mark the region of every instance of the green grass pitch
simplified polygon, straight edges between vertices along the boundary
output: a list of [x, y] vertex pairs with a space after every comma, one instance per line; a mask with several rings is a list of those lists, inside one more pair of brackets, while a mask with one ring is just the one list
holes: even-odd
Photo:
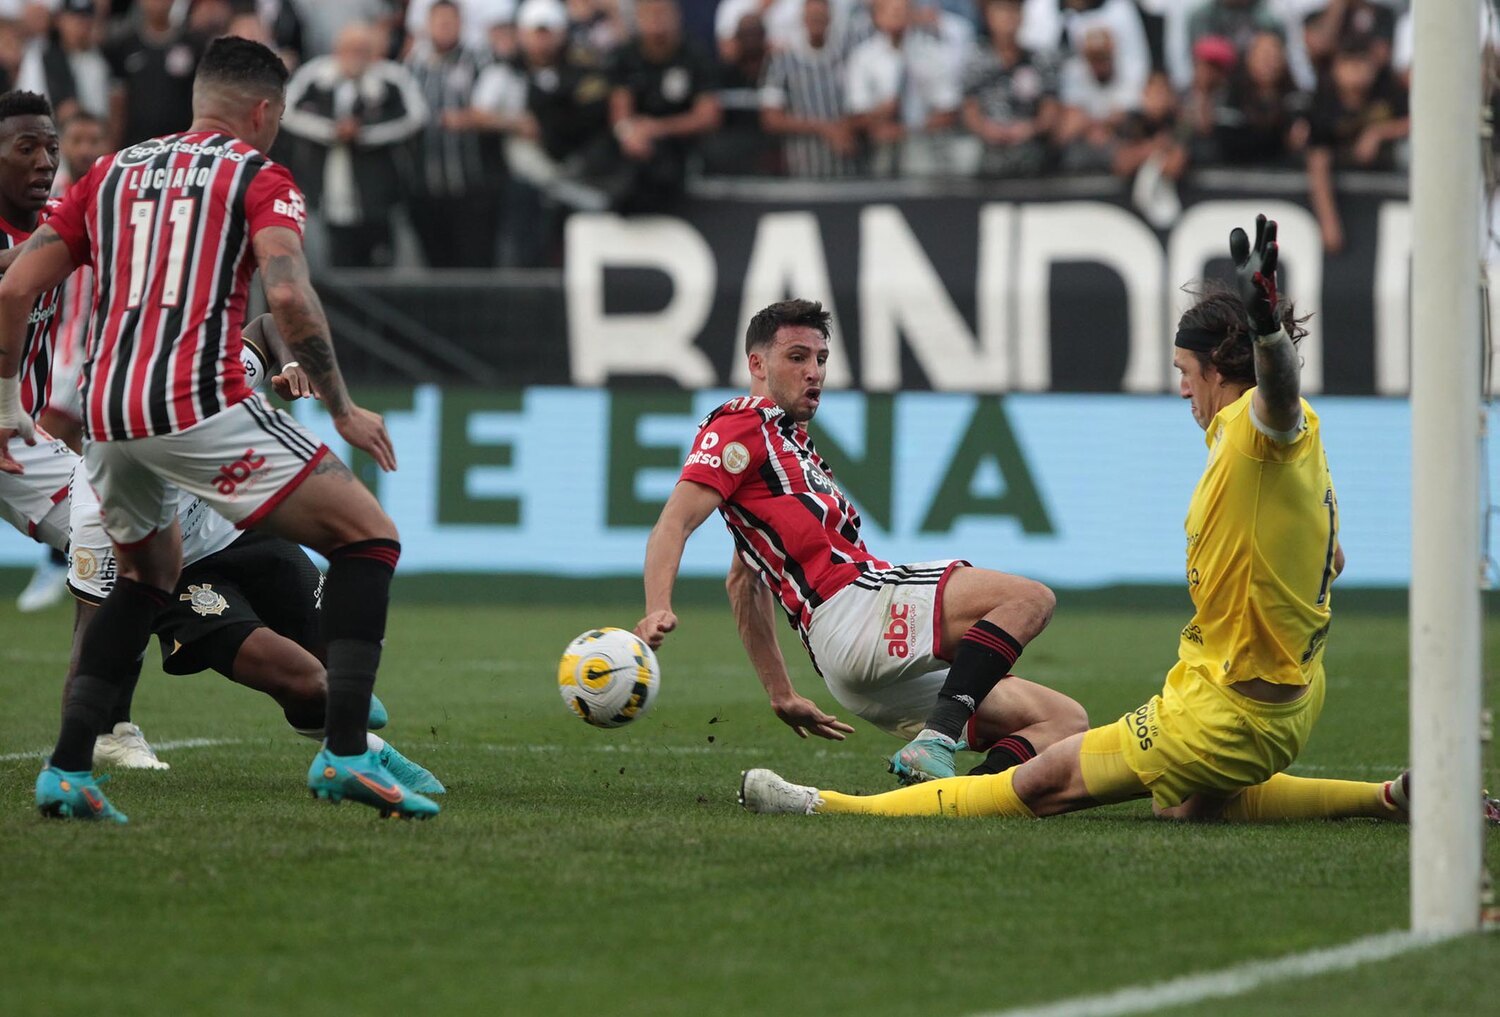
[[[864, 724], [845, 744], [797, 740], [768, 710], [721, 602], [689, 607], [663, 657], [664, 688], [652, 714], [629, 729], [594, 731], [566, 713], [553, 684], [557, 654], [583, 628], [636, 621], [635, 601], [585, 593], [564, 604], [400, 602], [394, 607], [379, 691], [392, 712], [389, 739], [448, 782], [443, 814], [432, 824], [380, 823], [367, 808], [314, 804], [302, 784], [312, 745], [289, 732], [272, 703], [214, 676], [162, 677], [153, 645], [135, 714], [152, 740], [210, 739], [225, 743], [166, 752], [170, 773], [117, 773], [107, 790], [133, 820], [125, 829], [42, 822], [30, 806], [35, 759], [0, 760], [0, 1015], [242, 1014], [957, 1015], [1045, 1002], [1336, 944], [1407, 922], [1407, 830], [1373, 822], [1248, 827], [1159, 825], [1142, 804], [1040, 823], [748, 816], [733, 803], [739, 770], [759, 764], [843, 789], [884, 790], [882, 759], [897, 743]], [[1399, 612], [1338, 608], [1329, 650], [1330, 694], [1317, 734], [1293, 772], [1379, 780], [1399, 770], [1406, 756], [1406, 624]], [[1500, 940], [1489, 936], [1173, 1013], [1437, 1014], [1491, 1012], [1500, 993]], [[1175, 602], [1109, 606], [1066, 597], [1051, 629], [1025, 654], [1023, 673], [1069, 691], [1100, 721], [1132, 708], [1158, 688], [1185, 612]], [[44, 747], [53, 737], [71, 610], [18, 617], [7, 583], [0, 606], [0, 756]], [[784, 644], [802, 690], [833, 706], [789, 633]], [[1489, 620], [1486, 661], [1500, 665], [1500, 622]], [[1500, 831], [1488, 832], [1487, 863], [1500, 872]]]

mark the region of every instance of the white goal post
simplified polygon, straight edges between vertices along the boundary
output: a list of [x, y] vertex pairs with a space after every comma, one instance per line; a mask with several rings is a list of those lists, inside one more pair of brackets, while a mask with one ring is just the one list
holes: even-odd
[[1481, 207], [1480, 112], [1480, 0], [1414, 0], [1411, 199], [1413, 232], [1412, 301], [1412, 572], [1410, 596], [1410, 720], [1412, 780], [1411, 865], [1411, 920], [1413, 932], [1442, 936], [1479, 929], [1482, 868], [1481, 766], [1480, 441], [1481, 340], [1479, 279]]

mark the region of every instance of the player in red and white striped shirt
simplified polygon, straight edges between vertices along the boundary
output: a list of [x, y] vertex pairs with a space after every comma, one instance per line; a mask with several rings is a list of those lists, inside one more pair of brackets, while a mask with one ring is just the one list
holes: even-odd
[[[64, 284], [56, 318], [47, 404], [36, 418], [37, 426], [78, 453], [82, 451], [82, 421], [78, 387], [92, 298], [92, 269], [86, 266], [76, 270]], [[61, 129], [58, 148], [60, 163], [52, 183], [52, 197], [57, 200], [106, 151], [102, 123], [90, 114], [77, 112]], [[44, 609], [66, 596], [68, 564], [66, 554], [59, 548], [49, 546], [17, 600], [17, 608], [23, 612]]]
[[319, 798], [351, 798], [408, 819], [436, 815], [437, 805], [402, 786], [367, 748], [365, 728], [385, 626], [389, 585], [399, 553], [395, 527], [371, 493], [313, 435], [248, 388], [240, 358], [240, 332], [250, 277], [259, 266], [273, 318], [345, 440], [389, 471], [396, 463], [381, 417], [355, 405], [345, 388], [302, 251], [303, 199], [289, 173], [264, 155], [276, 137], [285, 101], [286, 68], [268, 47], [229, 36], [210, 44], [194, 80], [194, 122], [186, 132], [145, 141], [100, 161], [75, 185], [48, 224], [40, 228], [0, 283], [0, 469], [15, 465], [6, 449], [12, 436], [31, 442], [31, 419], [16, 411], [17, 340], [36, 294], [58, 284], [79, 264], [96, 267], [96, 286], [83, 388], [87, 479], [99, 495], [106, 530], [116, 545], [120, 577], [83, 639], [78, 672], [67, 698], [58, 744], [36, 783], [36, 803], [45, 815], [122, 821], [89, 774], [93, 743], [130, 662], [145, 649], [154, 616], [167, 604], [181, 568], [178, 491], [193, 494], [240, 527], [258, 526], [317, 550], [330, 560], [321, 612], [328, 671], [327, 742], [309, 769], [308, 785]]
[[[70, 447], [81, 450], [83, 418], [79, 387], [81, 371], [86, 354], [86, 341], [93, 305], [93, 266], [84, 265], [76, 268], [64, 283], [53, 361], [53, 373], [49, 401], [38, 421], [48, 432], [67, 441]], [[54, 199], [60, 199], [85, 175], [98, 159], [108, 153], [103, 122], [90, 114], [80, 111], [61, 125], [59, 144], [61, 164], [54, 179], [52, 192]]]
[[[8, 253], [26, 241], [46, 215], [51, 186], [58, 163], [58, 139], [47, 100], [33, 93], [16, 91], [0, 95], [0, 250]], [[0, 464], [0, 516], [28, 536], [48, 546], [55, 557], [66, 549], [68, 533], [66, 497], [69, 475], [78, 458], [71, 448], [44, 431], [45, 440], [15, 450], [17, 465], [12, 469]], [[17, 353], [16, 412], [33, 420], [45, 406], [53, 381], [52, 370], [61, 288], [43, 290], [30, 308]], [[67, 565], [46, 561], [18, 601], [22, 610], [38, 609], [56, 601], [63, 594]]]
[[1009, 674], [1017, 656], [1049, 621], [1055, 598], [1041, 583], [951, 560], [894, 566], [868, 551], [859, 534], [860, 518], [814, 446], [806, 427], [820, 404], [826, 369], [830, 315], [816, 302], [790, 300], [769, 306], [753, 317], [745, 338], [752, 394], [726, 402], [703, 421], [679, 480], [650, 535], [645, 560], [646, 615], [634, 630], [655, 649], [678, 624], [670, 600], [686, 538], [717, 508], [736, 543], [727, 586], [742, 640], [777, 715], [799, 733], [840, 740], [853, 729], [795, 691], [774, 634], [773, 596], [778, 599], [835, 698], [863, 719], [913, 741], [892, 758], [891, 770], [907, 782], [954, 775], [954, 752], [962, 745], [990, 752], [977, 772], [997, 772], [1088, 726], [1084, 709], [1067, 696]]

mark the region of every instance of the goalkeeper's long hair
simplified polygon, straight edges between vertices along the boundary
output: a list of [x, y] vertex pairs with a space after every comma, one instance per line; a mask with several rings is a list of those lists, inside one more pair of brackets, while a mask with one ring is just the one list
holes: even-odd
[[[1217, 348], [1210, 353], [1193, 351], [1201, 365], [1214, 367], [1226, 382], [1254, 387], [1256, 383], [1253, 345], [1242, 300], [1231, 285], [1215, 280], [1206, 280], [1196, 285], [1183, 288], [1195, 297], [1195, 302], [1181, 317], [1178, 328], [1201, 330], [1224, 336]], [[1298, 316], [1293, 301], [1283, 297], [1279, 301], [1282, 326], [1295, 345], [1309, 333], [1304, 326], [1312, 315]]]

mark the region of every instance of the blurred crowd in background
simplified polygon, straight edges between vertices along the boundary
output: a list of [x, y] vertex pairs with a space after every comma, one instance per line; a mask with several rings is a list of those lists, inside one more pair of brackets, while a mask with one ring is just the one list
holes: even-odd
[[195, 61], [209, 39], [225, 33], [257, 38], [276, 48], [293, 71], [282, 135], [272, 155], [291, 165], [328, 234], [328, 259], [337, 267], [391, 264], [393, 210], [404, 207], [427, 265], [440, 268], [554, 263], [562, 219], [572, 210], [657, 211], [672, 207], [694, 175], [804, 178], [1030, 178], [1068, 173], [1112, 174], [1127, 181], [1135, 205], [1148, 220], [1165, 227], [1182, 211], [1175, 184], [1197, 166], [1305, 167], [1310, 201], [1330, 252], [1343, 246], [1332, 174], [1342, 168], [1405, 168], [1412, 27], [1406, 0], [0, 0], [0, 84], [47, 94], [63, 125], [76, 118], [94, 124], [110, 150], [188, 126]]

